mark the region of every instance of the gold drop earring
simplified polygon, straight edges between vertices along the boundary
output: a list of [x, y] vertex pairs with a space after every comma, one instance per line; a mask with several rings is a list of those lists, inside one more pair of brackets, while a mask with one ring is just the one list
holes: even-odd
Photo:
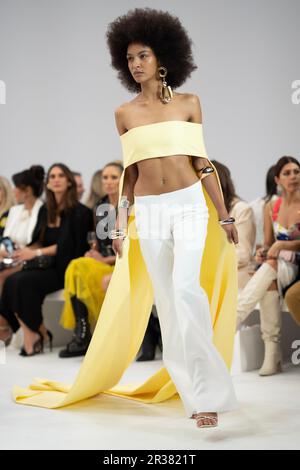
[[162, 86], [160, 96], [161, 101], [166, 104], [170, 102], [173, 97], [173, 93], [171, 87], [167, 85], [165, 78], [167, 75], [167, 68], [162, 66], [161, 65], [158, 69], [158, 73], [159, 77], [162, 79]]

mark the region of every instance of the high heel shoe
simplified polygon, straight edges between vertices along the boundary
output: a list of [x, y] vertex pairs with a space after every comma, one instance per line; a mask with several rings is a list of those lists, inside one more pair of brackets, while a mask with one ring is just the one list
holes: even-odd
[[43, 337], [41, 333], [38, 333], [40, 337], [33, 345], [33, 349], [32, 353], [27, 353], [24, 347], [21, 348], [19, 355], [25, 357], [33, 356], [37, 354], [43, 353], [44, 349], [44, 344]]
[[200, 428], [210, 428], [217, 427], [218, 425], [218, 418], [217, 414], [213, 415], [211, 414], [207, 415], [206, 413], [197, 413], [192, 415], [192, 418], [197, 420], [197, 427]]

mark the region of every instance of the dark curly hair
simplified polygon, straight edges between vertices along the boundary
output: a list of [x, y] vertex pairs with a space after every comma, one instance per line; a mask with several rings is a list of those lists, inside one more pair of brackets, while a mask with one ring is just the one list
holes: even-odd
[[176, 88], [182, 85], [185, 81], [197, 67], [194, 63], [191, 49], [192, 42], [182, 25], [179, 19], [167, 12], [148, 8], [136, 8], [119, 17], [109, 24], [106, 35], [112, 61], [111, 62], [112, 67], [118, 71], [118, 77], [123, 85], [131, 92], [140, 92], [140, 84], [136, 83], [129, 70], [126, 56], [128, 46], [132, 43], [140, 43], [146, 46], [151, 47], [160, 65], [164, 66], [168, 69], [167, 82], [172, 88]]

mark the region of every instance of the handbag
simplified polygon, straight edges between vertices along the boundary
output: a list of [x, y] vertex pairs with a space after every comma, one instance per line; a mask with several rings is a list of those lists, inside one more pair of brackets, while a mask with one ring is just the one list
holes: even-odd
[[284, 261], [289, 262], [295, 264], [297, 264], [296, 257], [296, 252], [295, 252], [291, 250], [280, 250], [279, 254], [279, 258], [283, 259]]
[[24, 261], [23, 266], [23, 270], [27, 270], [40, 269], [44, 270], [55, 266], [55, 257], [53, 256], [46, 255], [42, 255], [34, 258], [30, 260]]

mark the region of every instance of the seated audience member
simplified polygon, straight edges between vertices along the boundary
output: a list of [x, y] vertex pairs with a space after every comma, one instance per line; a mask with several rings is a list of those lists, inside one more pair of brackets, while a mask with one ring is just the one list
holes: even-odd
[[[14, 251], [13, 256], [14, 261], [24, 264], [22, 270], [9, 276], [5, 281], [3, 287], [0, 317], [0, 325], [10, 331], [10, 335], [21, 327], [24, 335], [24, 345], [20, 352], [21, 356], [31, 356], [43, 352], [44, 341], [50, 341], [50, 349], [52, 345], [52, 334], [44, 327], [42, 312], [42, 304], [46, 295], [64, 287], [64, 274], [67, 266], [72, 259], [83, 255], [87, 247], [87, 232], [93, 227], [93, 220], [92, 211], [77, 201], [76, 185], [72, 172], [63, 164], [59, 163], [51, 166], [48, 172], [46, 180], [46, 203], [43, 207], [42, 215], [33, 235], [31, 245]], [[7, 335], [6, 342], [10, 339]]]
[[102, 188], [102, 170], [97, 170], [94, 174], [92, 178], [91, 183], [89, 194], [85, 202], [86, 206], [93, 210], [98, 202], [102, 199], [105, 195]]
[[116, 258], [108, 232], [114, 228], [114, 216], [109, 225], [109, 211], [113, 212], [116, 218], [119, 198], [119, 183], [123, 168], [120, 164], [112, 162], [103, 167], [101, 187], [106, 194], [97, 203], [95, 207], [96, 215], [95, 219], [96, 229], [95, 237], [91, 239], [91, 249], [85, 253], [84, 257], [72, 261], [66, 270], [65, 279], [65, 303], [62, 315], [61, 322], [64, 328], [74, 329], [74, 334], [70, 343], [59, 353], [59, 357], [64, 358], [85, 355], [91, 338], [91, 326], [94, 327], [97, 321], [114, 266]]
[[11, 186], [9, 182], [5, 177], [1, 176], [0, 177], [0, 238], [2, 237], [6, 223], [7, 218], [9, 210], [13, 206], [14, 202], [14, 199], [12, 190]]
[[294, 157], [282, 157], [277, 163], [275, 169], [275, 181], [282, 195], [274, 201], [270, 200], [265, 206], [264, 221], [264, 245], [256, 252], [256, 261], [260, 266], [239, 296], [238, 303], [238, 329], [259, 301], [260, 305], [260, 315], [262, 335], [265, 346], [265, 356], [263, 365], [260, 371], [260, 375], [271, 375], [280, 372], [282, 363], [280, 342], [281, 338], [281, 301], [284, 288], [291, 284], [296, 278], [298, 273], [298, 264], [296, 252], [300, 251], [300, 163]]
[[224, 165], [212, 159], [212, 163], [215, 165], [218, 172], [223, 193], [225, 205], [231, 217], [234, 217], [239, 236], [239, 242], [236, 248], [237, 252], [238, 272], [238, 288], [242, 290], [249, 280], [250, 279], [251, 263], [254, 249], [255, 235], [255, 224], [253, 211], [249, 204], [240, 199], [236, 194], [234, 184], [229, 169]]
[[[12, 179], [15, 186], [14, 190], [15, 200], [17, 205], [11, 207], [9, 211], [4, 230], [3, 237], [8, 237], [12, 243], [17, 248], [23, 248], [31, 242], [33, 233], [41, 215], [41, 207], [44, 205], [40, 198], [43, 192], [44, 186], [44, 178], [45, 174], [42, 166], [34, 166], [21, 172], [13, 175]], [[22, 266], [14, 263], [14, 265], [1, 270], [0, 275], [0, 295], [2, 291], [3, 284], [6, 278], [15, 272], [21, 270]], [[1, 254], [2, 258], [10, 255], [4, 249], [4, 239], [0, 246], [2, 247]]]
[[249, 203], [254, 213], [256, 229], [255, 251], [260, 248], [263, 244], [264, 238], [264, 210], [265, 204], [271, 200], [274, 201], [277, 197], [277, 186], [274, 178], [275, 176], [275, 164], [268, 170], [266, 177], [266, 194], [264, 197], [260, 197]]
[[84, 193], [85, 191], [83, 179], [81, 173], [77, 172], [73, 172], [73, 175], [75, 179], [77, 192], [78, 200], [79, 201], [81, 201]]

